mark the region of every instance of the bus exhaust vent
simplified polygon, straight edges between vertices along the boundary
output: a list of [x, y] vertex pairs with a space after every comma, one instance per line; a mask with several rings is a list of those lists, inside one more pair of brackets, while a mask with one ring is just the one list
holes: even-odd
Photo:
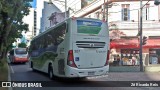
[[104, 48], [105, 44], [105, 42], [101, 42], [89, 41], [76, 41], [76, 43], [77, 47], [82, 48]]

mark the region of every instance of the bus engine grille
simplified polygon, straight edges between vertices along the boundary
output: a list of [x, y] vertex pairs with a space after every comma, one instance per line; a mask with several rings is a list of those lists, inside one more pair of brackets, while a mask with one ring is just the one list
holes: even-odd
[[90, 41], [76, 41], [76, 43], [77, 47], [82, 48], [104, 48], [104, 47], [106, 43], [104, 42]]

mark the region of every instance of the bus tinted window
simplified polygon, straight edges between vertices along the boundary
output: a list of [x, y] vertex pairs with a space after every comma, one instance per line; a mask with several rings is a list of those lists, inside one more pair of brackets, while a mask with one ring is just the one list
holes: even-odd
[[45, 41], [44, 43], [46, 46], [47, 47], [55, 45], [58, 45], [64, 40], [66, 28], [66, 23], [62, 24], [61, 26], [57, 27], [53, 30], [49, 32], [44, 35]]
[[98, 34], [100, 32], [101, 28], [102, 22], [89, 21], [83, 20], [77, 20], [77, 31], [78, 33], [91, 34]]
[[64, 23], [58, 26], [59, 27], [54, 28], [46, 33], [45, 33], [39, 37], [35, 39], [31, 42], [30, 51], [31, 52], [33, 53], [29, 53], [33, 56], [36, 56], [46, 51], [55, 51], [58, 45], [63, 41], [65, 37], [66, 27], [66, 23]]
[[27, 54], [27, 53], [26, 49], [16, 49], [15, 52], [17, 54]]

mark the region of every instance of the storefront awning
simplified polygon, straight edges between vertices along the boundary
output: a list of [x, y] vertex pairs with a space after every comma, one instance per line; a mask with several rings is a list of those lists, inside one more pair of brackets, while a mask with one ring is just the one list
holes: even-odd
[[[114, 40], [110, 42], [110, 48], [139, 48], [139, 42], [141, 42], [137, 39], [116, 39], [118, 40]], [[160, 48], [160, 39], [147, 39], [147, 42], [144, 46], [143, 44], [143, 48]]]

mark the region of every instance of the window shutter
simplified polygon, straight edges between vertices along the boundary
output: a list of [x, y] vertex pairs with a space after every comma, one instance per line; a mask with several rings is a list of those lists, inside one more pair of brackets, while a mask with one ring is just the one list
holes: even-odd
[[128, 8], [128, 21], [130, 21], [130, 10]]
[[124, 11], [122, 7], [121, 14], [121, 18], [123, 22], [124, 20]]

